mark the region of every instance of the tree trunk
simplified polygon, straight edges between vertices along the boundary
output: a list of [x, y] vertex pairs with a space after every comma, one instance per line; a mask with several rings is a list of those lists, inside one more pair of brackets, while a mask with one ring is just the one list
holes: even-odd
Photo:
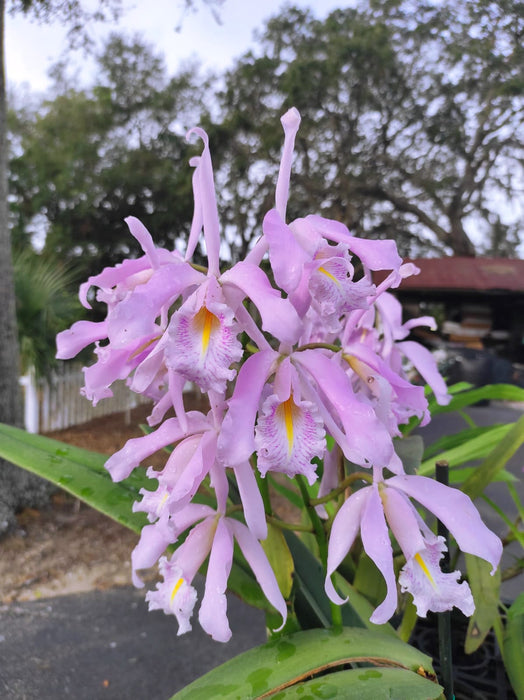
[[[19, 354], [16, 317], [16, 305], [9, 225], [7, 164], [8, 160], [7, 147], [6, 91], [4, 50], [5, 12], [5, 0], [0, 0], [0, 325], [1, 331], [0, 354], [0, 422], [21, 427], [23, 411], [21, 389], [19, 385]], [[0, 459], [0, 534], [16, 523], [15, 511], [25, 505], [38, 504], [47, 497], [50, 489], [46, 483], [30, 474]]]

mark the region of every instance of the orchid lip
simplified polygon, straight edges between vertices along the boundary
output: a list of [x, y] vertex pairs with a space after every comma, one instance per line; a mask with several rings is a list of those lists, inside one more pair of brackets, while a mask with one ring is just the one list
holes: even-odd
[[180, 577], [173, 588], [170, 598], [171, 603], [173, 602], [175, 598], [177, 593], [184, 582], [184, 578]]
[[420, 553], [416, 553], [414, 558], [417, 562], [435, 590], [437, 589], [435, 581], [422, 557]]

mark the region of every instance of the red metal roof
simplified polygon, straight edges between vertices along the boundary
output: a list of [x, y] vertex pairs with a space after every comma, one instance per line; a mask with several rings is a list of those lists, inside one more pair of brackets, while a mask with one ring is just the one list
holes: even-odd
[[524, 260], [517, 259], [495, 258], [446, 257], [442, 258], [416, 259], [411, 260], [420, 270], [420, 274], [406, 278], [402, 281], [400, 289], [404, 291], [411, 290], [422, 290], [493, 291], [497, 290], [519, 292], [524, 293]]

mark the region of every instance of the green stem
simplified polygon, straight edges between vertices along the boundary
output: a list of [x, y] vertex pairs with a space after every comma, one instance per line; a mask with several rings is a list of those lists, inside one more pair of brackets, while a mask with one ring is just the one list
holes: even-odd
[[341, 347], [337, 345], [320, 342], [315, 342], [311, 343], [307, 343], [297, 348], [295, 352], [299, 352], [310, 349], [327, 349], [332, 351], [336, 353], [341, 351]]
[[[298, 474], [295, 478], [298, 485], [309, 517], [313, 526], [316, 536], [321, 561], [325, 572], [327, 573], [327, 568], [328, 546], [326, 534], [323, 524], [317, 513], [310, 497], [304, 477]], [[337, 605], [330, 601], [330, 605], [333, 629], [342, 629], [342, 614], [340, 606]]]
[[303, 524], [289, 523], [283, 521], [276, 517], [272, 516], [266, 515], [266, 520], [270, 523], [281, 529], [304, 532], [313, 533], [314, 531], [312, 527]]
[[205, 273], [203, 274], [207, 274], [208, 270], [208, 268], [204, 266], [200, 265], [196, 263], [190, 263], [191, 267], [196, 270]]
[[314, 498], [310, 499], [311, 505], [315, 506], [323, 504], [335, 498], [342, 493], [354, 482], [360, 479], [365, 480], [372, 484], [372, 476], [366, 472], [355, 472], [343, 480], [336, 489], [333, 490], [321, 498]]

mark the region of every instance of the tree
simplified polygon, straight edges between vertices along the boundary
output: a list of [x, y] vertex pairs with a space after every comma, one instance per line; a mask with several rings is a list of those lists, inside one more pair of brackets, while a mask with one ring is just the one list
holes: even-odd
[[[19, 353], [17, 333], [14, 282], [7, 198], [7, 120], [4, 48], [4, 34], [5, 0], [0, 0], [0, 248], [2, 252], [0, 259], [0, 291], [2, 302], [0, 306], [0, 326], [2, 330], [2, 343], [0, 343], [0, 421], [19, 426], [22, 421], [22, 406], [20, 388], [18, 383], [19, 371]], [[25, 505], [42, 503], [48, 496], [49, 486], [44, 482], [0, 459], [1, 478], [0, 499], [0, 534], [15, 523], [15, 510]], [[78, 19], [79, 15], [77, 11], [81, 6], [78, 0], [59, 0], [55, 3], [45, 0], [21, 0], [13, 5], [15, 9], [56, 12], [61, 16], [70, 19]], [[116, 7], [117, 0], [103, 1], [106, 8]], [[76, 28], [79, 33], [83, 26], [76, 22]]]
[[321, 22], [308, 11], [292, 7], [269, 21], [260, 37], [260, 48], [244, 55], [226, 77], [226, 87], [219, 99], [224, 113], [217, 138], [233, 156], [222, 160], [230, 181], [243, 181], [249, 173], [250, 187], [239, 184], [224, 206], [237, 233], [231, 245], [244, 249], [257, 232], [255, 223], [270, 202], [280, 142], [275, 116], [294, 104], [304, 117], [297, 143], [297, 160], [290, 216], [309, 211], [309, 201], [322, 201], [322, 214], [342, 220], [359, 235], [394, 236], [404, 254], [418, 255], [422, 252], [473, 255], [480, 250], [473, 234], [480, 229], [486, 242], [480, 249], [495, 254], [515, 254], [517, 220], [510, 222], [504, 219], [518, 195], [524, 152], [524, 12], [522, 3], [511, 0], [461, 0], [438, 3], [380, 0], [370, 0], [353, 9], [336, 10]]
[[[11, 255], [11, 241], [7, 200], [7, 128], [4, 39], [5, 0], [0, 0], [0, 242], [2, 252], [0, 259], [0, 290], [2, 297], [0, 308], [0, 324], [3, 334], [0, 352], [0, 422], [19, 425], [21, 421], [21, 396], [18, 384], [19, 366], [19, 350], [17, 344], [14, 279]], [[99, 0], [93, 10], [86, 8], [80, 0], [12, 0], [12, 10], [31, 13], [42, 22], [57, 18], [69, 25], [70, 43], [89, 44], [89, 31], [93, 21], [102, 21], [109, 17], [115, 20], [121, 11], [121, 0]], [[0, 534], [14, 523], [14, 510], [27, 504], [37, 505], [47, 494], [48, 488], [42, 481], [34, 479], [26, 472], [22, 472], [2, 460], [0, 464], [1, 475], [0, 502]], [[212, 7], [222, 0], [203, 0]], [[189, 7], [195, 5], [195, 0], [184, 0], [184, 4]]]
[[[187, 163], [193, 148], [184, 138], [186, 130], [200, 120], [204, 108], [205, 82], [194, 65], [189, 65], [172, 78], [168, 76], [163, 62], [151, 47], [138, 38], [126, 39], [113, 34], [98, 58], [97, 84], [85, 90], [68, 89], [49, 100], [33, 113], [20, 111], [11, 115], [12, 134], [16, 144], [11, 162], [12, 213], [15, 235], [21, 241], [35, 218], [46, 230], [45, 251], [82, 265], [85, 273], [94, 273], [104, 266], [116, 264], [123, 256], [138, 254], [138, 245], [130, 235], [124, 221], [126, 216], [133, 215], [144, 220], [154, 234], [156, 243], [172, 247], [188, 233], [192, 216], [191, 171]], [[70, 83], [59, 70], [55, 78], [59, 86]]]

